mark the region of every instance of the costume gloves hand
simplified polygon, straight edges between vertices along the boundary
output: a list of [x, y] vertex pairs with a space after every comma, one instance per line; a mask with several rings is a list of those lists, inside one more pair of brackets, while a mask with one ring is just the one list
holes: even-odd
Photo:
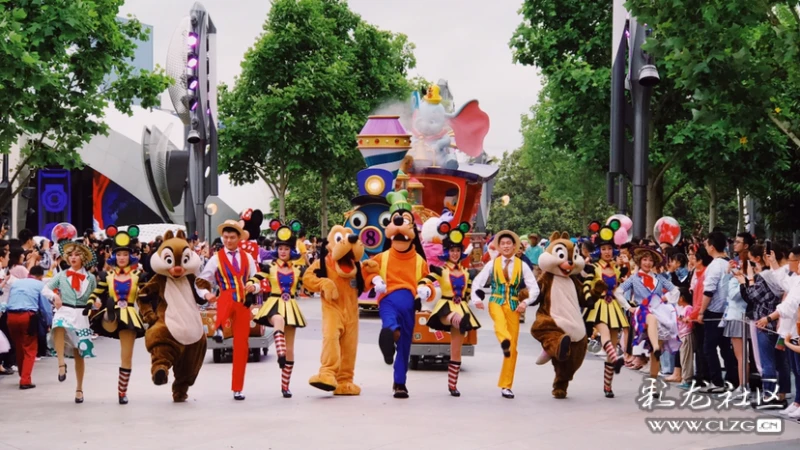
[[417, 291], [418, 295], [421, 301], [427, 301], [431, 296], [432, 292], [430, 288], [430, 287], [422, 285], [424, 286], [418, 286]]
[[385, 281], [379, 276], [375, 276], [372, 282], [374, 286], [375, 292], [378, 294], [383, 294], [386, 292], [387, 288]]

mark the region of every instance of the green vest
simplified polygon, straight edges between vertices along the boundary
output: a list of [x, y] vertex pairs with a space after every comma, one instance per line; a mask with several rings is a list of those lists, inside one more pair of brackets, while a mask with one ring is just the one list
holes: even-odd
[[514, 256], [510, 283], [506, 278], [503, 268], [503, 257], [499, 256], [495, 258], [493, 265], [493, 274], [490, 285], [492, 293], [490, 298], [490, 302], [502, 305], [508, 301], [511, 310], [516, 310], [519, 302], [519, 292], [522, 281], [522, 261]]

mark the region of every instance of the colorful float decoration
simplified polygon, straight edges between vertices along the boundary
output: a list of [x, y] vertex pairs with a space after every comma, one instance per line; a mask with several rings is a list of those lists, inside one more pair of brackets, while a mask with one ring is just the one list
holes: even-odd
[[[432, 256], [440, 250], [444, 224], [456, 229], [461, 222], [473, 223], [482, 205], [490, 203], [485, 199], [484, 185], [497, 175], [499, 168], [492, 165], [457, 161], [459, 152], [475, 159], [483, 153], [483, 141], [489, 129], [489, 117], [478, 105], [477, 100], [470, 100], [453, 114], [449, 114], [442, 103], [439, 86], [432, 86], [426, 92], [412, 116], [405, 117], [385, 115], [371, 115], [355, 140], [368, 168], [358, 173], [359, 196], [351, 200], [354, 209], [345, 214], [345, 226], [357, 233], [366, 249], [365, 258], [382, 252], [386, 243], [384, 230], [389, 220], [389, 205], [385, 198], [387, 192], [404, 189], [408, 191], [416, 224], [420, 228], [423, 242]], [[364, 309], [377, 309], [376, 301], [364, 295], [359, 304]], [[465, 237], [465, 246], [469, 245], [472, 237], [481, 235], [468, 232]], [[403, 123], [411, 124], [412, 134], [407, 131]], [[438, 258], [428, 258], [430, 263], [439, 263]]]

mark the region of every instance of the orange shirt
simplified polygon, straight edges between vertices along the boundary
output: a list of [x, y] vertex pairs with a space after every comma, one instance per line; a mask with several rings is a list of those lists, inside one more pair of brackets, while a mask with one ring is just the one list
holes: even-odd
[[420, 280], [429, 274], [428, 264], [423, 261], [421, 265], [421, 276], [417, 279], [417, 259], [421, 258], [414, 250], [404, 253], [391, 249], [387, 251], [374, 256], [373, 258], [381, 267], [384, 257], [389, 257], [386, 276], [384, 278], [387, 288], [386, 293], [378, 297], [378, 303], [385, 296], [394, 291], [402, 289], [408, 289], [416, 298], [417, 292], [417, 285]]

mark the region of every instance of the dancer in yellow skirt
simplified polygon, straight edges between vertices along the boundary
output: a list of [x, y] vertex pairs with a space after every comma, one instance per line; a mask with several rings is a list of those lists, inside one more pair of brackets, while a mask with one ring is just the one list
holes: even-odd
[[604, 370], [604, 395], [608, 398], [613, 398], [612, 383], [614, 372], [619, 373], [624, 361], [623, 357], [615, 352], [621, 329], [630, 327], [625, 313], [613, 294], [615, 288], [621, 284], [623, 273], [613, 260], [617, 251], [614, 241], [614, 235], [613, 222], [611, 227], [605, 226], [598, 230], [594, 244], [599, 251], [599, 260], [585, 270], [589, 275], [583, 283], [583, 291], [587, 304], [591, 305], [594, 300], [593, 291], [605, 291], [605, 295], [586, 310], [584, 317], [588, 328], [594, 327], [599, 333], [603, 348], [607, 354]]
[[131, 241], [139, 235], [138, 226], [130, 226], [127, 231], [119, 231], [112, 225], [106, 229], [107, 236], [113, 240], [112, 258], [107, 261], [113, 269], [98, 276], [97, 286], [90, 298], [91, 302], [100, 300], [104, 306], [92, 319], [91, 327], [97, 334], [119, 340], [121, 347], [121, 360], [119, 369], [118, 392], [119, 404], [128, 404], [127, 390], [132, 366], [132, 357], [135, 339], [143, 337], [145, 333], [143, 322], [135, 306], [139, 288], [139, 275], [132, 269], [138, 261], [132, 254]]
[[471, 280], [468, 273], [460, 264], [468, 255], [464, 253], [464, 247], [463, 242], [470, 227], [468, 223], [461, 223], [459, 227], [448, 231], [443, 243], [444, 254], [438, 257], [446, 262], [443, 267], [430, 266], [431, 273], [419, 283], [421, 289], [426, 286], [429, 290], [433, 282], [438, 282], [441, 289], [441, 298], [435, 306], [427, 324], [430, 328], [451, 333], [451, 349], [448, 376], [448, 390], [452, 396], [459, 397], [460, 393], [457, 388], [457, 383], [461, 365], [461, 353], [465, 334], [470, 331], [475, 331], [480, 328], [480, 324], [468, 306], [471, 290]]
[[273, 261], [267, 273], [259, 273], [253, 278], [253, 282], [268, 282], [269, 286], [268, 295], [263, 305], [254, 317], [256, 323], [275, 328], [274, 336], [276, 352], [278, 356], [278, 364], [282, 370], [281, 385], [281, 392], [284, 398], [292, 397], [289, 387], [290, 379], [294, 364], [294, 345], [296, 328], [302, 328], [306, 326], [306, 321], [296, 302], [297, 287], [301, 276], [300, 268], [291, 262], [298, 256], [295, 250], [296, 234], [302, 227], [299, 222], [294, 221], [287, 226], [274, 219], [269, 226], [276, 232], [276, 249], [271, 257]]

